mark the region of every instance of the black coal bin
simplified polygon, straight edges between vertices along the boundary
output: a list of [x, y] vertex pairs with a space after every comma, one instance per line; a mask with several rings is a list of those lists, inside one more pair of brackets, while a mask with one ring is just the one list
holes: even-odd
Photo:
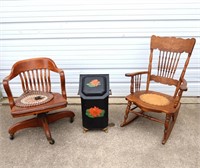
[[86, 131], [92, 129], [101, 129], [105, 131], [107, 131], [108, 125], [108, 107], [109, 87], [109, 75], [107, 74], [81, 74], [80, 76], [79, 89], [79, 93], [81, 97], [82, 115], [83, 127], [84, 131]]

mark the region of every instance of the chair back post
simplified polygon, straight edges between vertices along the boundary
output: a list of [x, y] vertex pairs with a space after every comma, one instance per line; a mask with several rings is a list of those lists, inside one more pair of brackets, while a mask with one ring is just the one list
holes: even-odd
[[150, 90], [149, 89], [149, 88], [151, 77], [152, 64], [153, 56], [153, 49], [151, 46], [150, 51], [149, 61], [148, 70], [147, 78], [146, 91]]

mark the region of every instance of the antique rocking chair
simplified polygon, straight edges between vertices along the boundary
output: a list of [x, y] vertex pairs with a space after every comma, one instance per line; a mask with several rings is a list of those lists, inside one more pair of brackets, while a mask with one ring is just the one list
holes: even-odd
[[[59, 109], [67, 107], [67, 98], [65, 86], [65, 81], [64, 70], [57, 68], [56, 64], [52, 60], [48, 58], [33, 58], [16, 62], [12, 67], [10, 75], [6, 77], [3, 81], [4, 88], [7, 94], [11, 110], [11, 114], [14, 118], [16, 117], [20, 117], [33, 115], [37, 116], [34, 118], [19, 122], [13, 125], [9, 128], [10, 139], [14, 139], [14, 134], [18, 131], [25, 128], [34, 127], [43, 127], [46, 137], [50, 144], [54, 144], [54, 140], [51, 136], [50, 130], [48, 124], [52, 122], [56, 121], [65, 117], [70, 117], [70, 121], [73, 122], [74, 114], [72, 111], [66, 111], [66, 110], [58, 112], [50, 113], [48, 115], [48, 112]], [[16, 79], [18, 78], [21, 83], [23, 94], [15, 100], [13, 96], [13, 92], [14, 88], [11, 87], [11, 80]], [[52, 92], [51, 79], [52, 73], [57, 76], [61, 87], [61, 93]]]
[[[181, 104], [180, 101], [183, 91], [187, 91], [187, 83], [184, 78], [189, 61], [196, 41], [194, 38], [190, 39], [186, 39], [171, 37], [161, 37], [153, 35], [151, 38], [149, 64], [148, 71], [144, 71], [135, 73], [128, 73], [124, 75], [130, 77], [131, 77], [130, 94], [125, 98], [128, 102], [124, 117], [124, 120], [121, 125], [122, 127], [128, 124], [133, 121], [138, 117], [142, 117], [164, 124], [164, 134], [162, 144], [165, 144], [172, 130], [177, 118]], [[150, 89], [152, 83], [157, 84], [164, 86], [169, 86], [173, 87], [172, 93], [161, 93], [160, 89], [155, 91]], [[166, 114], [165, 119], [158, 119], [158, 117], [152, 117], [152, 115], [146, 115], [150, 112], [162, 113]], [[136, 115], [131, 119], [128, 118], [130, 112]], [[146, 84], [143, 90], [142, 88], [144, 83]]]

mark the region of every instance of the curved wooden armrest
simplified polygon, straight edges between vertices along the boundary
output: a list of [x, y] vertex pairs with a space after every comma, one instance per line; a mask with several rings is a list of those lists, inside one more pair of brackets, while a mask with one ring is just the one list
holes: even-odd
[[8, 98], [11, 109], [13, 107], [15, 103], [14, 100], [11, 90], [9, 86], [9, 81], [11, 80], [10, 75], [8, 76], [3, 79], [3, 83], [4, 89], [6, 91]]
[[63, 70], [62, 69], [58, 69], [58, 72], [60, 76], [61, 86], [61, 92], [63, 96], [63, 97], [67, 99], [66, 91], [65, 84], [65, 75]]
[[179, 103], [181, 99], [183, 91], [187, 91], [187, 81], [184, 79], [183, 79], [181, 84], [180, 87], [179, 91], [174, 104], [174, 108], [175, 106], [176, 108]]
[[56, 69], [58, 73], [62, 73], [63, 71], [63, 69], [60, 69], [58, 68]]
[[125, 76], [130, 77], [138, 75], [147, 74], [148, 74], [148, 71], [139, 71], [141, 72], [130, 73], [126, 73]]
[[57, 66], [53, 66], [53, 69], [52, 70], [60, 75], [61, 90], [62, 95], [66, 100], [67, 98], [66, 90], [65, 83], [65, 75], [63, 69], [58, 68]]
[[187, 82], [184, 78], [180, 86], [180, 89], [183, 91], [187, 91], [188, 87], [187, 89]]

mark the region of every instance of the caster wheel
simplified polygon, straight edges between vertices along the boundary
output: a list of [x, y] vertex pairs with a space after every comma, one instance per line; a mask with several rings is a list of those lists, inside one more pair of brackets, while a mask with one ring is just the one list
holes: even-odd
[[14, 139], [14, 135], [10, 135], [9, 139], [10, 137], [10, 140], [12, 140]]
[[73, 123], [74, 121], [74, 117], [71, 117], [70, 119], [70, 123]]
[[49, 143], [52, 145], [56, 142], [54, 141], [56, 140], [52, 139], [48, 141], [50, 142]]

